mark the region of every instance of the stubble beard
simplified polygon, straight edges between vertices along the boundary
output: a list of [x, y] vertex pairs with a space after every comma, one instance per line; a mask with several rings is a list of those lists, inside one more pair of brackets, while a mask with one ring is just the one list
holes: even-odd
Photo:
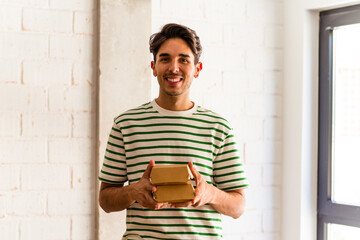
[[[175, 97], [179, 96], [189, 91], [190, 85], [189, 83], [186, 83], [185, 82], [185, 77], [183, 76], [182, 84], [186, 84], [187, 85], [182, 85], [180, 89], [176, 90], [177, 91], [172, 91], [170, 86], [170, 90], [166, 89], [166, 87], [164, 87], [162, 88], [160, 84], [160, 90], [168, 96]], [[166, 82], [165, 78], [161, 79], [158, 79], [159, 83], [162, 81], [166, 84]]]

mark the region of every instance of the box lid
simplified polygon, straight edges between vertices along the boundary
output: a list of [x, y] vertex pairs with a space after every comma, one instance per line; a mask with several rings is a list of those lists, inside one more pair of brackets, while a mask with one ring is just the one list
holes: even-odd
[[170, 164], [172, 165], [155, 165], [152, 169], [150, 176], [150, 180], [153, 185], [159, 185], [178, 184], [183, 184], [187, 183], [192, 176], [187, 164], [183, 164], [179, 165], [175, 164]]

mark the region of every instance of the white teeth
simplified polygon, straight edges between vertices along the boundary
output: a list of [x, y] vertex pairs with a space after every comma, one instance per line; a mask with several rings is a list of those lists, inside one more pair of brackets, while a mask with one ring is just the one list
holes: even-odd
[[173, 82], [179, 82], [180, 80], [181, 79], [177, 79], [167, 78], [168, 81]]

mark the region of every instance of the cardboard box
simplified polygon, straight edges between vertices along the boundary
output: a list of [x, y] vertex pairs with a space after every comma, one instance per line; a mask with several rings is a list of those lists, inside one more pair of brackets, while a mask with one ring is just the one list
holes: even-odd
[[194, 199], [195, 195], [194, 189], [191, 183], [186, 183], [188, 184], [165, 185], [155, 186], [157, 187], [157, 191], [153, 194], [154, 199], [158, 202], [162, 203], [163, 202], [173, 203], [190, 201]]
[[192, 176], [191, 172], [186, 164], [177, 165], [174, 164], [170, 165], [155, 165], [152, 169], [150, 176], [150, 180], [152, 184], [156, 186], [157, 191], [153, 193], [154, 199], [158, 202], [167, 202], [171, 203], [182, 202], [188, 201], [194, 199], [195, 195], [194, 189], [192, 185], [189, 181]]
[[178, 165], [171, 164], [173, 165], [155, 165], [152, 169], [150, 176], [151, 182], [154, 185], [160, 185], [179, 184], [183, 184], [187, 183], [192, 176], [190, 171], [188, 167], [189, 166], [184, 164]]

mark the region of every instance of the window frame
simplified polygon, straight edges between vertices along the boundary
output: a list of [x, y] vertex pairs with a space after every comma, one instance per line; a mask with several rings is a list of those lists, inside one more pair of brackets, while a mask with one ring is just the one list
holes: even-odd
[[333, 29], [339, 26], [360, 23], [360, 5], [359, 5], [320, 12], [319, 51], [319, 120], [318, 124], [319, 129], [318, 146], [318, 192], [317, 215], [317, 240], [327, 240], [327, 224], [332, 223], [346, 225], [356, 227], [360, 227], [360, 206], [353, 206], [334, 202], [331, 198], [331, 176], [332, 142], [332, 121], [333, 63], [332, 55], [333, 51]]

